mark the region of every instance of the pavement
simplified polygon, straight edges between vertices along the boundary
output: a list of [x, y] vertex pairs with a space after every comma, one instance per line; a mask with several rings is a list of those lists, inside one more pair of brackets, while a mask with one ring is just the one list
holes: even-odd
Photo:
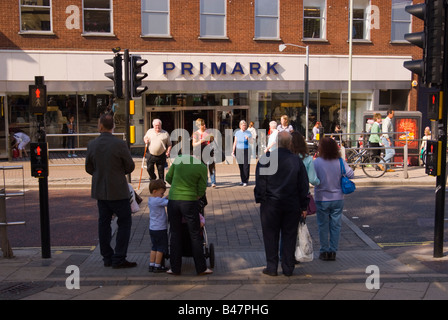
[[[145, 169], [140, 182], [141, 158], [135, 158], [136, 168], [132, 175], [132, 184], [143, 199], [139, 212], [134, 214], [131, 237], [128, 252], [128, 260], [137, 262], [137, 267], [129, 269], [104, 268], [98, 247], [52, 247], [51, 258], [44, 259], [41, 255], [41, 248], [13, 248], [14, 258], [0, 258], [0, 300], [167, 300], [174, 301], [203, 300], [221, 301], [261, 300], [265, 301], [288, 300], [425, 300], [448, 299], [448, 272], [439, 266], [448, 264], [447, 257], [433, 258], [432, 244], [409, 246], [388, 250], [380, 247], [344, 215], [339, 249], [336, 261], [322, 261], [318, 259], [319, 243], [315, 216], [307, 217], [307, 224], [313, 239], [314, 261], [297, 264], [293, 276], [287, 277], [280, 273], [275, 278], [261, 273], [266, 264], [259, 215], [259, 205], [255, 203], [253, 196], [255, 164], [251, 166], [251, 181], [247, 187], [239, 186], [239, 173], [236, 164], [217, 164], [217, 188], [207, 188], [208, 205], [205, 209], [207, 246], [214, 247], [215, 259], [214, 274], [202, 276], [195, 275], [193, 259], [184, 256], [181, 276], [147, 272], [151, 245], [148, 228], [149, 210], [147, 206], [148, 188], [148, 175]], [[90, 188], [90, 177], [84, 170], [84, 157], [70, 158], [61, 157], [50, 161], [49, 189], [57, 188]], [[436, 178], [426, 175], [423, 167], [409, 167], [406, 178], [401, 167], [377, 179], [364, 176], [361, 168], [355, 171], [355, 182], [358, 188], [396, 185], [405, 186], [435, 186]], [[18, 165], [20, 169], [3, 171], [6, 190], [16, 187], [29, 189], [38, 187], [38, 179], [30, 177], [29, 161], [13, 161], [0, 163], [5, 168]]]

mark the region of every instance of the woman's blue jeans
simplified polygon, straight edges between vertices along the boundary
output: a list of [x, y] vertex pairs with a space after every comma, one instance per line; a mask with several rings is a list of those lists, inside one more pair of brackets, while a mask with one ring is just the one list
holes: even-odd
[[344, 202], [343, 200], [338, 200], [334, 201], [316, 201], [318, 230], [320, 243], [320, 252], [337, 252], [339, 243], [340, 233], [342, 222], [341, 220]]

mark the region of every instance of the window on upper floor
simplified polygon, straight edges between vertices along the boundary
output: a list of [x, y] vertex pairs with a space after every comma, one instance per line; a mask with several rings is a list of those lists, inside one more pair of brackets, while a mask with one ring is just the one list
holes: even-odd
[[353, 40], [370, 40], [370, 12], [367, 11], [370, 10], [370, 0], [353, 0]]
[[142, 25], [142, 35], [145, 36], [166, 37], [170, 36], [170, 5], [169, 0], [142, 0], [141, 3], [142, 7], [141, 11]]
[[97, 34], [99, 35], [110, 34], [113, 32], [112, 23], [112, 0], [83, 0], [83, 32], [86, 34]]
[[405, 11], [405, 7], [412, 4], [412, 1], [406, 0], [392, 0], [391, 35], [391, 42], [405, 42], [404, 35], [411, 32], [411, 15]]
[[200, 0], [200, 38], [226, 38], [226, 0]]
[[52, 19], [51, 0], [20, 0], [20, 32], [34, 33], [51, 32], [52, 30]]
[[255, 40], [279, 40], [279, 0], [255, 0]]
[[303, 39], [326, 39], [326, 0], [304, 0], [303, 5]]

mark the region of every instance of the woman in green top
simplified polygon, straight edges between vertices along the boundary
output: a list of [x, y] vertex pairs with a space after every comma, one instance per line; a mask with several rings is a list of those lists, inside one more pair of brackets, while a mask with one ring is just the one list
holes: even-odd
[[187, 225], [191, 241], [193, 257], [197, 274], [201, 275], [213, 273], [207, 268], [203, 248], [203, 242], [201, 232], [199, 213], [198, 199], [204, 195], [207, 185], [207, 167], [199, 160], [190, 155], [179, 155], [173, 162], [166, 176], [166, 181], [171, 185], [168, 197], [167, 213], [170, 226], [170, 264], [171, 268], [166, 272], [169, 274], [180, 274], [182, 262], [182, 219]]
[[[369, 147], [374, 148], [379, 148], [380, 146], [380, 137], [377, 133], [381, 132], [380, 126], [381, 120], [381, 114], [377, 113], [375, 113], [373, 117], [374, 122], [371, 128], [369, 140]], [[374, 149], [372, 150], [371, 151], [372, 155], [376, 156], [380, 156], [381, 152], [381, 149]]]

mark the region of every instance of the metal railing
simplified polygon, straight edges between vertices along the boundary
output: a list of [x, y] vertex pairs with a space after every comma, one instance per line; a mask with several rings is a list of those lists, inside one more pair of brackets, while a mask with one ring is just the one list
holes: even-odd
[[[409, 130], [404, 132], [386, 132], [370, 133], [366, 132], [356, 133], [324, 133], [324, 137], [339, 136], [339, 143], [341, 147], [341, 155], [345, 160], [345, 150], [358, 150], [358, 147], [351, 147], [351, 142], [352, 143], [358, 143], [358, 139], [353, 140], [349, 139], [344, 142], [349, 143], [350, 147], [345, 147], [341, 144], [345, 141], [341, 138], [344, 136], [363, 136], [363, 148], [371, 150], [382, 150], [386, 147], [368, 147], [367, 144], [369, 139], [366, 136], [373, 134], [378, 134], [381, 139], [381, 135], [385, 134], [392, 135], [405, 135], [405, 140], [398, 140], [404, 143], [403, 146], [391, 146], [387, 148], [392, 149], [403, 149], [403, 162], [389, 162], [386, 164], [395, 165], [403, 165], [403, 178], [407, 179], [409, 177], [408, 172], [408, 156], [409, 158], [408, 145], [409, 143], [415, 141], [420, 141], [417, 139], [409, 139]], [[392, 138], [393, 142], [397, 141], [397, 140]]]
[[[98, 133], [78, 133], [66, 134], [68, 133], [60, 134], [46, 134], [46, 137], [80, 137], [89, 136], [96, 137], [100, 135], [100, 133], [96, 132]], [[48, 151], [51, 152], [58, 152], [79, 151], [86, 151], [88, 147], [74, 148], [51, 148], [50, 143], [49, 141], [49, 147]], [[84, 163], [67, 163], [63, 164], [49, 164], [49, 166], [59, 166], [84, 165]], [[122, 136], [123, 140], [126, 140], [125, 133], [112, 133], [113, 135], [118, 136]]]
[[[7, 232], [7, 227], [11, 226], [24, 225], [26, 221], [18, 221], [12, 222], [7, 220], [6, 203], [6, 199], [10, 197], [23, 196], [25, 194], [23, 165], [18, 165], [14, 166], [0, 166], [0, 170], [2, 171], [3, 175], [3, 188], [0, 189], [0, 246], [3, 253], [3, 258], [13, 258], [14, 256], [13, 251], [9, 242]], [[12, 170], [17, 170], [17, 169], [22, 171], [22, 190], [19, 192], [6, 192], [6, 186], [5, 171]]]

